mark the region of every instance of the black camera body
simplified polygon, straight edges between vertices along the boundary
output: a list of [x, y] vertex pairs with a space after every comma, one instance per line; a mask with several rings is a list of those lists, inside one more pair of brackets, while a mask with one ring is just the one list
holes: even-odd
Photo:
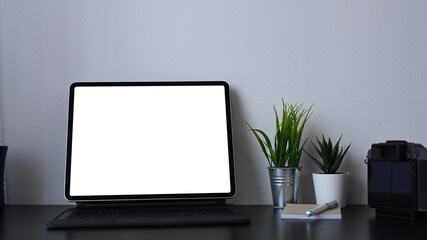
[[401, 217], [413, 217], [419, 213], [427, 213], [427, 150], [423, 145], [415, 143], [409, 143], [405, 141], [388, 141], [385, 143], [372, 144], [371, 148], [368, 152], [366, 162], [368, 166], [368, 205], [373, 208], [376, 208], [376, 214], [379, 215]]

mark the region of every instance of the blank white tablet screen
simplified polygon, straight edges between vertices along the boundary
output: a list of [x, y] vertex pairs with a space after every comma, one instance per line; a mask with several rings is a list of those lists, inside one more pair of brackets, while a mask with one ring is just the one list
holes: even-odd
[[227, 193], [231, 191], [226, 108], [224, 86], [77, 86], [74, 90], [72, 139], [71, 146], [70, 196], [134, 195], [155, 194], [182, 194]]

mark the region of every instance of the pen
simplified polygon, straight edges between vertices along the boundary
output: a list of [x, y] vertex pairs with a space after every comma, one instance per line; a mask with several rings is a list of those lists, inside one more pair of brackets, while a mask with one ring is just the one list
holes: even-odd
[[320, 205], [316, 207], [311, 209], [306, 212], [306, 216], [308, 217], [319, 214], [320, 213], [328, 209], [332, 209], [338, 206], [338, 204], [336, 200], [333, 200], [333, 201], [326, 203]]

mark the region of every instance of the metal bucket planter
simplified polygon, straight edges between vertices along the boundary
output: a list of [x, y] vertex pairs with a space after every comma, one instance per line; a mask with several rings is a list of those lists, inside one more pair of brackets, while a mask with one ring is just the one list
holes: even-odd
[[0, 146], [0, 209], [3, 209], [4, 205], [4, 171], [6, 155], [8, 147], [6, 146]]
[[298, 194], [299, 188], [299, 183], [301, 171], [301, 167], [278, 168], [268, 167], [273, 201], [273, 208], [284, 208], [287, 203], [297, 203]]

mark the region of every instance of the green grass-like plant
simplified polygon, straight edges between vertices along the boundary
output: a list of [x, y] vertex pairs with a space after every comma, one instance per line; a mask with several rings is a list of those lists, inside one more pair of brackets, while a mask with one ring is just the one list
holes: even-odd
[[320, 157], [321, 161], [311, 155], [304, 150], [306, 153], [316, 164], [324, 173], [329, 174], [335, 174], [340, 166], [344, 157], [351, 145], [351, 142], [345, 150], [339, 146], [342, 136], [339, 139], [335, 145], [334, 145], [329, 137], [327, 142], [323, 134], [321, 142], [316, 136], [316, 138], [318, 145], [317, 147], [312, 141], [312, 145], [313, 145], [317, 153]]
[[312, 114], [312, 105], [309, 109], [304, 109], [302, 103], [301, 105], [285, 103], [282, 98], [282, 106], [281, 119], [275, 105], [273, 107], [275, 116], [276, 128], [274, 139], [270, 140], [267, 134], [262, 130], [253, 128], [249, 123], [245, 121], [255, 136], [263, 152], [269, 163], [270, 167], [282, 168], [286, 166], [289, 167], [298, 167], [303, 149], [305, 144], [308, 139], [305, 139], [302, 145], [300, 144], [303, 131], [306, 123]]

